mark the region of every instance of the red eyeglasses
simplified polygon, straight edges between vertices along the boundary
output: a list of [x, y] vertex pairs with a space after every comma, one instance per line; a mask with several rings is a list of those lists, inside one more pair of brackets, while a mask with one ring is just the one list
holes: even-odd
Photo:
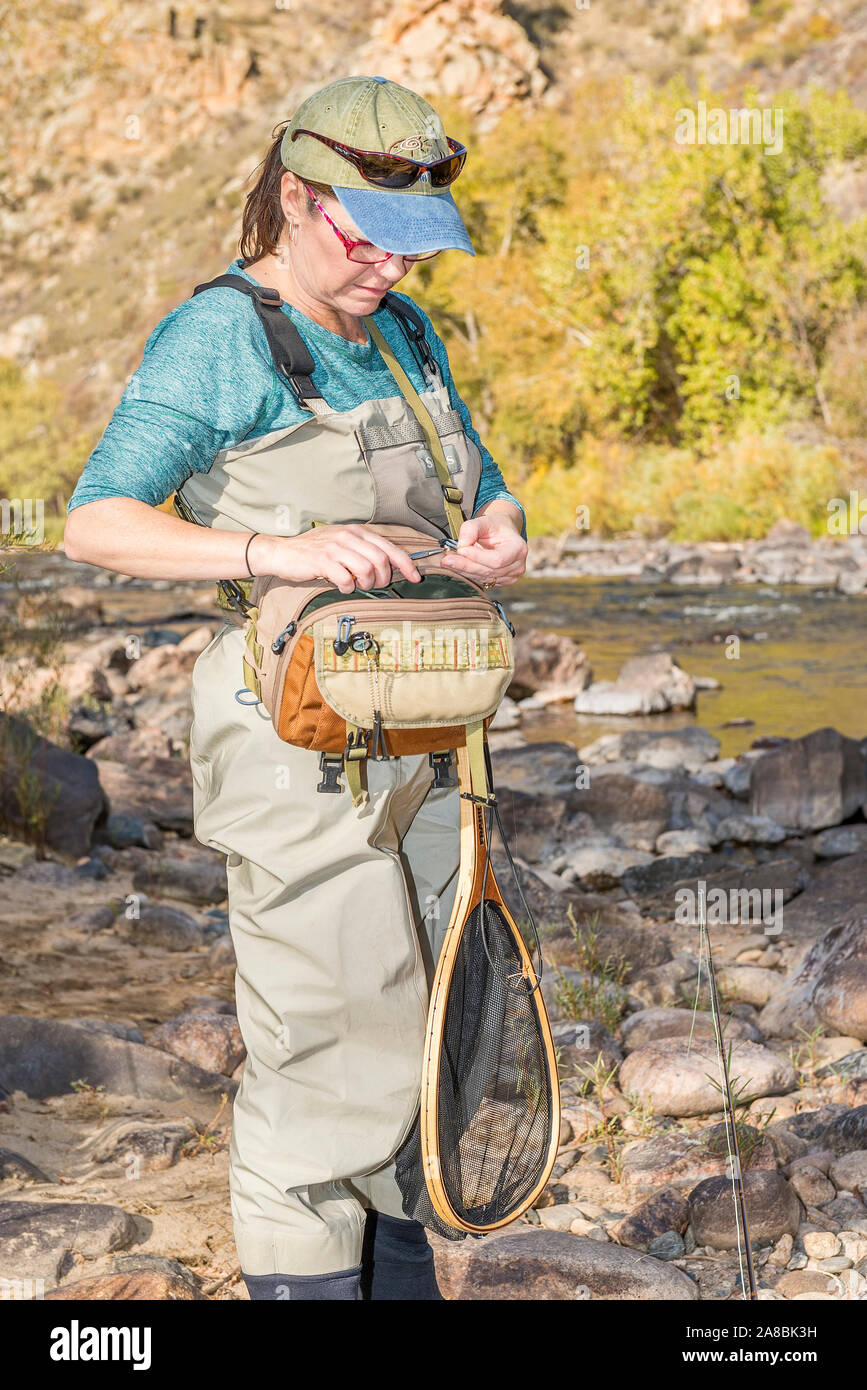
[[[334, 223], [310, 189], [304, 184], [305, 190], [332, 229], [343, 242], [348, 259], [359, 263], [372, 264], [382, 263], [396, 253], [377, 254], [381, 250], [369, 242], [351, 239]], [[406, 263], [430, 259], [441, 253], [438, 249], [428, 252], [402, 256]]]
[[446, 137], [452, 153], [432, 162], [423, 162], [381, 151], [358, 150], [313, 131], [299, 128], [292, 132], [292, 142], [300, 135], [308, 135], [321, 141], [354, 166], [366, 181], [383, 188], [402, 189], [409, 187], [425, 172], [429, 172], [431, 185], [438, 188], [447, 187], [459, 176], [467, 156], [467, 148], [450, 137]]

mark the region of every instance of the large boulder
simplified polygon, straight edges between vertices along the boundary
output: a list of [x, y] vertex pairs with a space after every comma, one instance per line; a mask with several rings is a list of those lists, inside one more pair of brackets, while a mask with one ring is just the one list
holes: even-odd
[[[722, 1096], [711, 1080], [719, 1075], [715, 1043], [708, 1038], [693, 1038], [691, 1046], [688, 1039], [671, 1038], [649, 1044], [629, 1054], [620, 1067], [619, 1085], [624, 1094], [631, 1092], [652, 1105], [655, 1112], [678, 1117], [710, 1114], [722, 1109]], [[729, 1074], [753, 1097], [784, 1094], [794, 1089], [796, 1082], [795, 1072], [790, 1062], [767, 1049], [742, 1039], [731, 1040]]]
[[599, 1301], [694, 1300], [698, 1297], [698, 1287], [689, 1277], [667, 1263], [648, 1256], [637, 1258], [635, 1252], [617, 1245], [562, 1231], [531, 1229], [501, 1235], [493, 1233], [482, 1242], [467, 1240], [458, 1246], [434, 1236], [430, 1241], [434, 1248], [438, 1283], [447, 1300]]
[[139, 1236], [134, 1218], [122, 1209], [112, 1205], [71, 1202], [54, 1202], [0, 1201], [0, 1273], [6, 1280], [42, 1280], [46, 1287], [53, 1287], [72, 1266], [75, 1257], [96, 1258], [114, 1250], [128, 1248]]
[[790, 829], [818, 830], [837, 825], [867, 803], [867, 772], [859, 744], [830, 727], [820, 729], [771, 749], [752, 765], [750, 813], [755, 816], [764, 816]]
[[771, 998], [762, 1011], [758, 1024], [767, 1037], [799, 1038], [823, 1024], [833, 1032], [867, 1041], [867, 917], [862, 916], [832, 926], [809, 948], [790, 977]]
[[514, 643], [515, 671], [508, 693], [513, 699], [523, 699], [545, 688], [556, 687], [574, 695], [588, 686], [592, 676], [584, 651], [571, 639], [548, 631], [529, 629], [518, 633]]
[[61, 748], [38, 735], [24, 718], [0, 713], [0, 823], [18, 838], [42, 841], [47, 848], [77, 859], [88, 854], [95, 825], [107, 808], [95, 766], [86, 757]]
[[[777, 1172], [748, 1169], [742, 1175], [747, 1221], [751, 1242], [775, 1242], [784, 1234], [796, 1235], [802, 1212], [801, 1202], [793, 1187]], [[689, 1195], [690, 1219], [697, 1243], [723, 1250], [736, 1249], [738, 1244], [738, 1232], [731, 1178], [716, 1177], [704, 1180]]]
[[104, 1087], [107, 1092], [158, 1100], [213, 1100], [226, 1091], [232, 1097], [237, 1087], [227, 1076], [207, 1071], [167, 1052], [123, 1039], [93, 1033], [61, 1021], [8, 1014], [0, 1017], [0, 1075], [8, 1091], [20, 1090], [35, 1100], [69, 1093], [74, 1081], [82, 1080], [95, 1087]]
[[615, 681], [598, 681], [583, 690], [575, 697], [574, 708], [578, 713], [600, 715], [644, 715], [678, 709], [691, 709], [695, 706], [696, 686], [693, 680], [668, 653], [654, 653], [633, 658], [625, 663]]

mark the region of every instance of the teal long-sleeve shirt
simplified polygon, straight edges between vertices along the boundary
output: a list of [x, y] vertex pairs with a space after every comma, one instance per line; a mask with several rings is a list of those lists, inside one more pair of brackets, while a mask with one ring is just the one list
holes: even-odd
[[[132, 497], [158, 507], [195, 472], [208, 472], [219, 451], [311, 418], [275, 371], [264, 330], [247, 296], [227, 287], [220, 287], [183, 301], [159, 322], [148, 337], [140, 363], [79, 478], [66, 509], [107, 497]], [[312, 380], [330, 408], [344, 412], [364, 402], [396, 394], [394, 379], [374, 342], [353, 343], [310, 319], [291, 305], [284, 307], [308, 344], [316, 364]], [[453, 409], [458, 410], [467, 434], [481, 451], [482, 471], [473, 514], [494, 498], [506, 498], [521, 510], [523, 535], [526, 540], [525, 509], [509, 491], [500, 470], [473, 427], [468, 408], [456, 390], [444, 345], [424, 311], [407, 295], [398, 294], [421, 314], [428, 343], [439, 365]], [[374, 320], [419, 393], [430, 389], [402, 332], [389, 310], [382, 306], [374, 312]], [[226, 271], [256, 283], [236, 258]]]

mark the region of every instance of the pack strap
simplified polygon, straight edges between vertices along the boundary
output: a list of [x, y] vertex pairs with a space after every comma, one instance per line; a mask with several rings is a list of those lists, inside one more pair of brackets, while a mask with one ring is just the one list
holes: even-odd
[[194, 287], [193, 296], [212, 288], [227, 287], [248, 295], [264, 330], [275, 368], [290, 388], [300, 407], [314, 414], [322, 413], [327, 408], [312, 379], [315, 362], [291, 318], [282, 312], [283, 301], [278, 290], [252, 283], [239, 275], [225, 274]]
[[484, 721], [481, 720], [466, 724], [466, 744], [468, 757], [471, 789], [469, 793], [462, 792], [462, 796], [469, 796], [472, 800], [482, 802], [489, 806], [493, 800], [488, 775], [485, 753], [485, 734]]
[[368, 732], [360, 727], [347, 721], [347, 744], [343, 754], [343, 759], [346, 782], [352, 796], [353, 805], [356, 809], [367, 804], [369, 796], [366, 786], [366, 760], [368, 753]]
[[451, 536], [456, 540], [464, 519], [460, 504], [463, 499], [462, 490], [453, 485], [440, 438], [430, 414], [372, 317], [367, 315], [363, 320], [376, 343], [389, 369], [406, 397], [424, 432], [442, 490], [444, 507]]

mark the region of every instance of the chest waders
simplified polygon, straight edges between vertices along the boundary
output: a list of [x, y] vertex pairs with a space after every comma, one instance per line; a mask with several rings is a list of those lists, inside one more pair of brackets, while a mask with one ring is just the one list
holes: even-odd
[[[557, 1145], [556, 1065], [538, 979], [492, 877], [487, 911], [475, 890], [470, 929], [461, 943], [474, 889], [489, 878], [488, 838], [480, 807], [493, 804], [481, 722], [469, 725], [458, 759], [463, 807], [446, 772], [452, 754], [392, 756], [381, 766], [365, 759], [372, 780], [362, 792], [357, 763], [322, 753], [317, 791], [341, 791], [334, 773], [344, 764], [356, 819], [311, 795], [310, 763], [317, 755], [277, 737], [258, 700], [232, 712], [226, 700], [226, 668], [237, 653], [240, 629], [224, 628], [196, 662], [191, 740], [197, 837], [227, 852], [233, 939], [238, 957], [238, 1008], [248, 1052], [232, 1141], [231, 1200], [242, 1267], [248, 1275], [345, 1272], [358, 1258], [363, 1202], [390, 1217], [413, 1216], [444, 1232], [478, 1231], [515, 1219], [546, 1182]], [[313, 363], [293, 324], [240, 277], [219, 277], [250, 293], [265, 327], [275, 362], [313, 420], [219, 454], [209, 474], [186, 482], [175, 508], [190, 521], [295, 535], [317, 522], [359, 521], [411, 527], [442, 544], [444, 519], [453, 538], [477, 491], [482, 459], [439, 383], [424, 407], [372, 318], [364, 320], [404, 394], [334, 413], [312, 392]], [[473, 1012], [446, 1005], [457, 961], [483, 946], [490, 968], [477, 1004], [484, 1004], [486, 1077], [466, 1066], [446, 1094], [439, 1064], [461, 1029], [460, 1051], [477, 1050], [467, 1023]], [[400, 315], [430, 384], [437, 369], [411, 310]], [[257, 614], [248, 599], [252, 581], [220, 581], [220, 602]], [[243, 669], [253, 695], [261, 696], [248, 628]], [[205, 687], [212, 672], [222, 708], [216, 723], [205, 706]], [[514, 1165], [504, 1121], [513, 1124], [524, 1158]], [[383, 853], [399, 875], [383, 891]], [[508, 953], [491, 955], [488, 920]], [[515, 1033], [515, 997], [523, 1011], [520, 1037]], [[454, 1182], [440, 1181], [453, 1153]], [[430, 985], [435, 1001], [425, 1035]], [[472, 978], [487, 969], [478, 954]]]
[[[368, 803], [357, 809], [350, 795], [319, 795], [319, 754], [281, 740], [262, 706], [237, 701], [245, 649], [243, 628], [229, 619], [198, 658], [192, 675], [190, 748], [196, 837], [226, 855], [231, 931], [237, 960], [236, 1000], [247, 1056], [235, 1104], [230, 1156], [230, 1185], [235, 1241], [245, 1273], [318, 1275], [351, 1269], [360, 1263], [366, 1207], [400, 1218], [405, 1215], [392, 1161], [417, 1115], [429, 992], [458, 883], [460, 804], [457, 785], [436, 785], [427, 754], [371, 760], [367, 770]], [[381, 522], [412, 526], [440, 543], [446, 533], [441, 486], [421, 428], [401, 391], [341, 413], [330, 408], [312, 385], [313, 359], [275, 293], [238, 277], [222, 276], [210, 283], [246, 292], [263, 323], [280, 376], [309, 416], [295, 424], [218, 452], [208, 474], [194, 473], [175, 496], [177, 514], [217, 529], [297, 536], [314, 523]], [[375, 317], [393, 311], [429, 384], [425, 394], [465, 513], [471, 514], [481, 474], [481, 452], [466, 434], [417, 321], [403, 301], [388, 295]], [[244, 610], [252, 580], [221, 583], [221, 607]]]

